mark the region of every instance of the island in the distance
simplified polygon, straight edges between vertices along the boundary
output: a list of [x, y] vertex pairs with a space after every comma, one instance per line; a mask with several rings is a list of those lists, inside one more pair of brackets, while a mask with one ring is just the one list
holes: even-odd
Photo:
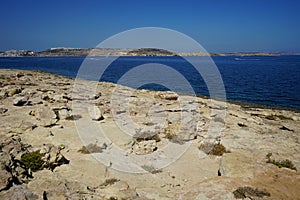
[[162, 49], [152, 48], [140, 48], [136, 49], [132, 48], [71, 48], [60, 47], [56, 48], [51, 48], [43, 51], [21, 50], [11, 50], [0, 52], [0, 57], [21, 57], [34, 56], [38, 57], [55, 56], [270, 56], [293, 55], [299, 55], [299, 53], [282, 53], [260, 52], [246, 52], [224, 53], [219, 53], [197, 52], [174, 52]]

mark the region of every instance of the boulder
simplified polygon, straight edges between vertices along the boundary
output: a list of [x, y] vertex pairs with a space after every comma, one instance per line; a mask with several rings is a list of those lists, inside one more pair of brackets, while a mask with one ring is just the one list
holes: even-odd
[[24, 145], [20, 140], [20, 138], [10, 138], [2, 136], [1, 135], [0, 144], [1, 149], [0, 158], [0, 191], [9, 189], [13, 184], [19, 184], [27, 182], [31, 176], [30, 171], [19, 161], [19, 157], [20, 159], [22, 153], [26, 152], [28, 146]]
[[42, 157], [43, 163], [42, 168], [46, 168], [52, 170], [52, 171], [57, 167], [63, 164], [68, 164], [69, 162], [61, 153], [61, 148], [59, 148], [51, 144], [45, 144], [39, 151], [39, 153], [45, 155]]

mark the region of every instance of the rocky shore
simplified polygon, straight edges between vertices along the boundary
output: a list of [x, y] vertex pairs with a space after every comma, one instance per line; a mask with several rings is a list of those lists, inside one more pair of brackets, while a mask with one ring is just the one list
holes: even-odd
[[[300, 177], [300, 112], [267, 108], [257, 108], [229, 103], [225, 104], [199, 97], [180, 95], [170, 92], [139, 90], [104, 82], [99, 83], [73, 79], [37, 71], [0, 70], [0, 187], [0, 199], [205, 199], [299, 199]], [[169, 149], [176, 159], [161, 167], [159, 162], [164, 160]], [[133, 165], [135, 159], [142, 157], [146, 159], [138, 165]], [[116, 149], [121, 149], [124, 154], [114, 158]], [[106, 133], [106, 137], [97, 136], [98, 129]], [[83, 92], [89, 90], [91, 85], [95, 88], [92, 93]], [[153, 160], [148, 160], [150, 155], [155, 155]], [[180, 153], [176, 154], [178, 149], [185, 149]], [[137, 170], [133, 174], [131, 170]]]

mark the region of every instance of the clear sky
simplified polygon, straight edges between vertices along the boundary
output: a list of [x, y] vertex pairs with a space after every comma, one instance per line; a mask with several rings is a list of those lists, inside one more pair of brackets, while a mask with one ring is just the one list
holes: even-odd
[[189, 36], [197, 41], [210, 52], [262, 51], [285, 51], [300, 52], [300, 0], [294, 0], [183, 0], [178, 1], [156, 0], [63, 0], [1, 0], [0, 5], [0, 51], [12, 49], [29, 49], [37, 51], [53, 47], [93, 47], [110, 36], [129, 29], [141, 27], [162, 27], [176, 30]]

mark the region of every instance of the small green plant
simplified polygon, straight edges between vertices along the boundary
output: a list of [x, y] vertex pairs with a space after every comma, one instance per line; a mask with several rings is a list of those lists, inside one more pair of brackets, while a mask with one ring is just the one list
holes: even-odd
[[22, 155], [20, 160], [25, 166], [25, 167], [29, 169], [29, 167], [32, 171], [36, 171], [41, 169], [44, 162], [42, 159], [42, 157], [45, 155], [38, 152], [40, 151], [34, 151], [36, 152], [32, 152]]
[[279, 168], [283, 168], [282, 167], [291, 169], [297, 171], [297, 169], [292, 162], [293, 161], [291, 161], [288, 159], [287, 159], [280, 161], [276, 161], [275, 159], [271, 159], [272, 153], [269, 153], [266, 155], [267, 161], [265, 162], [273, 164], [279, 167]]
[[256, 188], [257, 189], [254, 189], [248, 186], [244, 186], [246, 187], [240, 187], [234, 191], [233, 192], [235, 198], [240, 199], [248, 198], [253, 199], [253, 197], [257, 197], [261, 198], [265, 196], [269, 197], [271, 196], [269, 192], [260, 190]]
[[162, 170], [160, 169], [156, 169], [154, 166], [150, 165], [145, 165], [141, 166], [144, 170], [149, 172], [153, 174], [156, 174], [162, 172]]
[[111, 179], [107, 179], [101, 184], [100, 185], [100, 186], [104, 186], [105, 187], [111, 185], [112, 185], [117, 182], [121, 181], [120, 180], [115, 178], [109, 178]]

